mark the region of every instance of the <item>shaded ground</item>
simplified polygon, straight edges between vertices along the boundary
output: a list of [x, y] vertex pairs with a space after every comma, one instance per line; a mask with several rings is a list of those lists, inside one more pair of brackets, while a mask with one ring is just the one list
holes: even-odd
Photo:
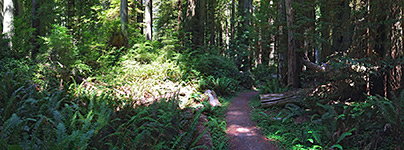
[[240, 95], [234, 99], [230, 105], [226, 114], [226, 118], [227, 126], [226, 132], [230, 139], [230, 146], [231, 150], [279, 150], [275, 145], [271, 144], [269, 139], [262, 135], [260, 131], [256, 126], [255, 122], [251, 121], [251, 109], [249, 106], [249, 100], [255, 95], [259, 92], [247, 92], [245, 93], [240, 93]]

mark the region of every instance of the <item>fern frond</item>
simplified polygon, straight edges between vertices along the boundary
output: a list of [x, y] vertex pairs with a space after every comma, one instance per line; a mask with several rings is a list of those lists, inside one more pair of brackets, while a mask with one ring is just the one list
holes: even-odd
[[[22, 121], [19, 116], [15, 115], [17, 114], [12, 114], [10, 118], [3, 123], [5, 124], [3, 124], [1, 129], [0, 136], [3, 139], [8, 139], [10, 135], [11, 134], [12, 134], [15, 129], [20, 125]], [[15, 132], [18, 133], [20, 132]]]

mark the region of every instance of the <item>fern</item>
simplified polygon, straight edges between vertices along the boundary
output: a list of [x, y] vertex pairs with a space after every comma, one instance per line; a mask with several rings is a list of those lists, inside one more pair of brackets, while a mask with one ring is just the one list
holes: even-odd
[[12, 114], [10, 118], [3, 123], [0, 134], [1, 139], [3, 139], [5, 140], [4, 143], [7, 143], [7, 139], [9, 139], [11, 134], [16, 133], [20, 132], [19, 131], [18, 129], [20, 125], [22, 122], [21, 118], [15, 114]]

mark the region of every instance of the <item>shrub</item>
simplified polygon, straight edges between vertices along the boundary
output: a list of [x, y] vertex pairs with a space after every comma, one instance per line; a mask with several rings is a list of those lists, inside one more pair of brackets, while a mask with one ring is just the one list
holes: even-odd
[[199, 85], [199, 89], [201, 90], [205, 90], [209, 89], [213, 90], [218, 94], [223, 96], [230, 95], [232, 94], [238, 90], [238, 83], [236, 80], [229, 78], [225, 77], [219, 78], [214, 78], [213, 76], [209, 76], [209, 77], [201, 79]]
[[202, 76], [212, 76], [216, 78], [225, 77], [236, 79], [240, 78], [238, 71], [239, 70], [235, 67], [230, 59], [216, 55], [210, 54], [197, 54], [193, 55], [189, 54], [187, 55], [183, 55], [184, 63], [183, 69], [184, 69], [189, 72], [193, 72], [192, 70], [196, 71], [197, 72]]

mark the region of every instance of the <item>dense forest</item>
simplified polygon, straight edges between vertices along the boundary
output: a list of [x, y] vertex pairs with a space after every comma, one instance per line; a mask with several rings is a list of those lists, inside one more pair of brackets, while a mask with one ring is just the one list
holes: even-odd
[[[173, 0], [1, 0], [0, 77], [0, 149], [229, 149], [224, 112], [231, 100], [239, 91], [258, 90], [261, 94], [282, 93], [292, 93], [292, 97], [283, 97], [291, 100], [284, 104], [265, 106], [257, 96], [250, 102], [253, 118], [266, 137], [273, 140], [280, 149], [404, 149], [404, 53], [404, 0]], [[205, 90], [212, 90], [216, 92], [222, 105], [214, 107], [206, 100]], [[205, 134], [210, 136], [210, 143], [206, 144]]]

